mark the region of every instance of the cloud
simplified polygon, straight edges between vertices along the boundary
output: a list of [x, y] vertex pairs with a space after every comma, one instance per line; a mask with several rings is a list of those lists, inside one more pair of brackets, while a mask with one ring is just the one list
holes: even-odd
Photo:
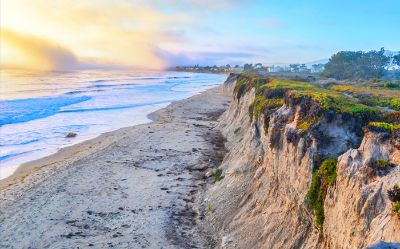
[[78, 64], [76, 56], [69, 50], [57, 44], [46, 39], [40, 38], [33, 36], [20, 34], [8, 29], [1, 29], [0, 44], [0, 49], [2, 52], [1, 67], [7, 67], [28, 69], [37, 70], [68, 70], [77, 68]]
[[[227, 11], [234, 10], [236, 18], [247, 17], [241, 8], [247, 8], [255, 2], [246, 0], [223, 0], [219, 1], [209, 0], [98, 0], [94, 1], [90, 0], [14, 0], [2, 2], [0, 26], [8, 32], [7, 43], [1, 47], [4, 52], [1, 59], [2, 66], [11, 66], [35, 69], [62, 70], [96, 68], [123, 68], [162, 69], [170, 66], [194, 64], [232, 64], [250, 62], [261, 59], [269, 59], [277, 55], [267, 50], [272, 49], [283, 52], [283, 57], [292, 52], [292, 44], [286, 44], [281, 36], [275, 36], [277, 41], [268, 37], [268, 32], [249, 32], [253, 29], [279, 29], [285, 26], [279, 19], [271, 18], [248, 17], [243, 23], [228, 18], [213, 22], [214, 18], [219, 19]], [[282, 49], [273, 47], [283, 43], [287, 48]]]
[[27, 65], [44, 64], [43, 68], [56, 69], [71, 69], [77, 66], [92, 67], [109, 65], [109, 67], [132, 68], [141, 68], [162, 69], [168, 65], [155, 54], [154, 48], [166, 44], [172, 47], [179, 47], [183, 40], [184, 33], [178, 32], [176, 27], [183, 23], [187, 24], [191, 22], [191, 17], [183, 14], [167, 15], [159, 11], [124, 0], [106, 1], [102, 0], [94, 1], [85, 0], [79, 1], [67, 0], [61, 1], [39, 0], [32, 1], [24, 0], [15, 0], [2, 3], [1, 14], [1, 26], [9, 33], [7, 51], [11, 46], [14, 54], [20, 56], [3, 58], [4, 64], [23, 67]]

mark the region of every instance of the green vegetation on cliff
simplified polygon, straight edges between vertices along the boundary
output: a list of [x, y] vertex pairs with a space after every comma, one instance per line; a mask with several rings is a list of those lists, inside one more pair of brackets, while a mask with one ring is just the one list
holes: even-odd
[[234, 90], [234, 93], [237, 99], [239, 99], [243, 96], [253, 88], [257, 90], [268, 82], [269, 79], [258, 75], [256, 73], [247, 72], [239, 74]]
[[[264, 117], [264, 132], [268, 131], [269, 122], [272, 117], [281, 118], [286, 115], [273, 115], [276, 110], [284, 105], [294, 109], [298, 115], [289, 117], [296, 122], [297, 133], [291, 136], [294, 141], [296, 136], [313, 135], [319, 139], [329, 139], [328, 135], [324, 136], [324, 131], [319, 130], [320, 124], [328, 123], [338, 118], [339, 122], [346, 122], [351, 125], [351, 131], [361, 135], [364, 128], [378, 131], [391, 132], [394, 138], [400, 129], [400, 88], [396, 85], [389, 85], [363, 86], [331, 84], [327, 85], [319, 85], [305, 82], [276, 78], [268, 78], [251, 73], [238, 74], [236, 86], [234, 90], [236, 98], [239, 100], [254, 88], [255, 98], [248, 108], [251, 121]], [[328, 189], [335, 184], [337, 175], [336, 168], [337, 160], [330, 157], [317, 164], [313, 172], [310, 187], [306, 195], [307, 206], [314, 212], [317, 229], [322, 230], [324, 222], [324, 204]], [[378, 158], [371, 163], [380, 171], [389, 170], [394, 166], [389, 162]], [[399, 200], [394, 197], [393, 211], [399, 212], [400, 208]], [[392, 196], [399, 195], [396, 189], [391, 192]], [[279, 125], [272, 128], [281, 129]], [[272, 129], [275, 134], [280, 132]], [[322, 155], [324, 159], [328, 155]]]
[[352, 97], [356, 99], [361, 103], [365, 105], [372, 106], [388, 107], [394, 110], [400, 111], [400, 87], [396, 86], [391, 87], [390, 85], [385, 87], [370, 86], [338, 85], [333, 84], [329, 86], [329, 89], [347, 94]]
[[[235, 95], [238, 100], [243, 96], [254, 88], [256, 97], [249, 108], [249, 113], [251, 120], [258, 119], [262, 113], [264, 116], [266, 126], [271, 118], [268, 116], [284, 104], [301, 106], [302, 112], [296, 125], [298, 129], [304, 132], [308, 131], [318, 124], [326, 114], [341, 114], [348, 117], [350, 116], [356, 119], [359, 124], [359, 131], [365, 125], [382, 130], [394, 131], [400, 129], [400, 112], [394, 112], [396, 117], [389, 120], [385, 117], [390, 109], [400, 111], [400, 87], [393, 85], [369, 86], [341, 85], [333, 84], [325, 86], [304, 82], [285, 79], [271, 78], [260, 76], [255, 73], [246, 72], [238, 75], [234, 91]], [[388, 110], [383, 108], [391, 108]]]
[[333, 158], [329, 158], [324, 160], [318, 170], [316, 170], [313, 174], [311, 185], [309, 190], [306, 196], [308, 204], [314, 211], [316, 218], [316, 223], [318, 228], [322, 229], [323, 224], [324, 220], [324, 203], [328, 187], [334, 184], [337, 176], [336, 169], [337, 160]]
[[252, 121], [254, 119], [253, 118], [257, 120], [259, 118], [260, 114], [264, 112], [267, 109], [271, 110], [274, 109], [278, 108], [284, 104], [284, 98], [268, 99], [263, 96], [256, 96], [255, 100], [253, 102], [250, 106], [249, 109], [249, 114]]
[[400, 201], [398, 201], [394, 203], [393, 208], [393, 212], [399, 216], [400, 218]]
[[222, 169], [218, 169], [215, 171], [214, 178], [214, 182], [217, 182], [222, 180], [223, 178], [222, 173]]
[[344, 95], [337, 91], [320, 87], [309, 83], [280, 79], [269, 79], [268, 83], [261, 85], [256, 85], [256, 93], [262, 94], [269, 91], [278, 93], [283, 91], [294, 100], [308, 100], [314, 103], [319, 108], [326, 111], [330, 110], [334, 110], [340, 113], [346, 113], [353, 114], [364, 113], [371, 114], [380, 112], [380, 110], [376, 107], [360, 103], [356, 100], [350, 97]]
[[388, 191], [388, 195], [389, 199], [393, 202], [393, 213], [398, 215], [397, 216], [400, 218], [400, 183], [395, 185], [394, 186], [394, 187]]
[[[255, 96], [249, 107], [249, 113], [251, 121], [264, 118], [264, 132], [268, 131], [270, 118], [276, 119], [275, 125], [271, 129], [271, 145], [275, 141], [282, 140], [279, 133], [288, 122], [295, 122], [297, 130], [293, 131], [292, 127], [286, 131], [288, 141], [295, 141], [301, 137], [306, 141], [312, 136], [322, 143], [329, 144], [330, 137], [323, 128], [326, 128], [325, 124], [335, 121], [349, 124], [349, 131], [361, 137], [363, 131], [374, 130], [392, 132], [391, 137], [396, 137], [400, 127], [400, 88], [396, 85], [389, 85], [363, 86], [331, 84], [327, 85], [320, 85], [287, 79], [263, 77], [253, 73], [245, 73], [237, 76], [237, 81], [234, 91], [238, 101], [251, 91]], [[306, 203], [315, 216], [316, 227], [321, 231], [324, 223], [324, 204], [328, 189], [335, 184], [337, 176], [336, 168], [337, 159], [330, 157], [336, 153], [324, 152], [316, 155], [315, 166], [312, 176], [310, 187], [306, 195]], [[381, 159], [373, 160], [374, 167], [381, 172], [391, 170], [394, 166], [389, 162]], [[295, 111], [297, 115], [275, 115], [274, 112], [284, 105], [290, 108], [282, 110], [283, 112], [291, 110], [291, 114]], [[400, 205], [396, 199], [393, 205], [397, 213], [400, 209]], [[246, 101], [250, 100], [247, 95]]]
[[374, 161], [374, 164], [380, 169], [385, 169], [396, 166], [394, 165], [389, 162], [382, 159], [378, 159]]
[[360, 103], [354, 99], [344, 95], [337, 91], [323, 88], [313, 84], [302, 82], [293, 81], [281, 79], [272, 79], [269, 85], [265, 86], [268, 88], [273, 90], [277, 90], [281, 89], [286, 90], [291, 98], [300, 102], [303, 100], [307, 100], [316, 107], [323, 111], [333, 110], [338, 113], [359, 114], [365, 114], [369, 115], [374, 114], [379, 112], [378, 108]]
[[384, 122], [369, 122], [368, 126], [379, 130], [384, 131], [392, 132], [400, 129], [400, 124], [395, 124]]
[[[237, 82], [234, 90], [235, 96], [239, 99], [253, 88], [255, 88], [255, 98], [249, 109], [249, 112], [251, 120], [259, 118], [261, 113], [267, 115], [272, 113], [284, 104], [297, 104], [301, 106], [304, 114], [300, 116], [300, 119], [297, 124], [297, 128], [303, 131], [307, 131], [320, 121], [322, 116], [329, 112], [351, 116], [358, 118], [365, 124], [369, 121], [377, 121], [377, 115], [383, 112], [380, 108], [375, 105], [371, 105], [367, 103], [363, 103], [354, 97], [348, 96], [342, 92], [333, 88], [335, 87], [324, 88], [314, 84], [303, 82], [284, 79], [270, 78], [261, 77], [253, 73], [243, 73], [238, 76]], [[394, 104], [397, 100], [391, 100]], [[269, 119], [269, 117], [264, 118]]]

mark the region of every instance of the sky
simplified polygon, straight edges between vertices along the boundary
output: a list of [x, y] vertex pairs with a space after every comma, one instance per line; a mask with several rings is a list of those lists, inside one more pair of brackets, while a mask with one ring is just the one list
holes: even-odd
[[123, 68], [162, 69], [179, 65], [216, 65], [252, 63], [274, 64], [307, 63], [329, 58], [333, 54], [342, 50], [378, 50], [383, 47], [388, 50], [400, 51], [400, 34], [398, 26], [400, 22], [400, 0], [338, 0], [332, 1], [308, 0], [169, 0], [0, 0], [0, 29], [0, 67], [45, 70], [103, 69]]

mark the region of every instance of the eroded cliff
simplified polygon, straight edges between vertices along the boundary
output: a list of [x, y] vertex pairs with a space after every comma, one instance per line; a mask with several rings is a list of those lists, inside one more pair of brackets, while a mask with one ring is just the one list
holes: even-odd
[[[228, 110], [221, 116], [219, 128], [227, 140], [226, 145], [228, 151], [221, 165], [223, 179], [210, 185], [203, 200], [202, 206], [206, 214], [202, 223], [207, 231], [215, 235], [220, 247], [227, 248], [364, 248], [380, 242], [400, 242], [400, 220], [394, 209], [395, 202], [388, 197], [388, 193], [396, 184], [400, 183], [400, 158], [399, 135], [396, 129], [384, 129], [368, 122], [387, 116], [373, 109], [335, 91], [321, 89], [321, 95], [314, 95], [316, 90], [311, 84], [290, 81], [255, 78], [251, 76], [232, 74], [225, 83], [225, 88], [234, 98]], [[395, 112], [389, 115], [395, 119], [394, 123], [398, 122]]]

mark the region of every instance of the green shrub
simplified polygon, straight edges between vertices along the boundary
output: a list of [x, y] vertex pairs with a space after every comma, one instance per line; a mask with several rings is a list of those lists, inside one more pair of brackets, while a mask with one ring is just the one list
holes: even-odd
[[315, 215], [316, 219], [316, 223], [319, 230], [322, 230], [324, 221], [324, 201], [325, 197], [323, 192], [321, 191], [319, 191], [318, 201], [316, 205], [314, 207]]
[[329, 186], [332, 186], [335, 182], [337, 176], [336, 169], [337, 160], [333, 158], [329, 158], [324, 160], [318, 170], [313, 173], [312, 180], [310, 187], [307, 193], [306, 197], [308, 204], [314, 211], [316, 218], [316, 222], [318, 229], [322, 230], [324, 219], [324, 201], [326, 196], [326, 192]]
[[375, 165], [380, 169], [386, 169], [394, 166], [394, 165], [386, 161], [381, 159], [377, 159], [376, 161], [375, 159]]
[[236, 128], [234, 131], [235, 136], [236, 135], [241, 131], [241, 127]]
[[314, 211], [316, 218], [317, 228], [322, 229], [324, 218], [324, 195], [321, 189], [321, 181], [318, 170], [317, 171], [313, 173], [312, 182], [309, 190], [306, 196], [308, 203], [308, 204]]
[[392, 82], [386, 82], [385, 84], [384, 82], [384, 87], [387, 88], [395, 88], [399, 87], [399, 85]]
[[214, 182], [217, 182], [222, 180], [223, 178], [222, 173], [222, 169], [217, 169], [214, 175]]
[[250, 118], [251, 120], [255, 119], [256, 120], [259, 118], [260, 114], [264, 112], [266, 109], [270, 110], [274, 110], [280, 107], [284, 104], [284, 99], [282, 98], [277, 98], [267, 99], [263, 96], [256, 96], [253, 102], [249, 107], [249, 112]]
[[329, 186], [330, 186], [335, 182], [337, 175], [336, 169], [337, 161], [337, 160], [333, 158], [329, 158], [325, 160], [324, 160], [320, 167], [319, 171], [321, 176], [323, 179], [324, 183], [325, 183]]
[[392, 200], [390, 201], [395, 202], [400, 201], [400, 184], [396, 184], [392, 189], [388, 190], [388, 194], [389, 200]]
[[240, 74], [237, 79], [236, 82], [234, 90], [234, 93], [236, 96], [238, 100], [254, 87], [258, 93], [262, 85], [264, 85], [269, 82], [269, 78], [262, 77], [254, 73], [245, 72]]
[[398, 214], [397, 215], [400, 219], [400, 184], [396, 184], [393, 188], [388, 191], [388, 196], [390, 201], [391, 200], [393, 203], [393, 207], [392, 209], [394, 214]]
[[312, 176], [312, 181], [309, 189], [306, 196], [308, 201], [308, 204], [313, 208], [317, 205], [318, 201], [318, 197], [319, 195], [321, 182], [320, 181], [319, 172], [317, 171], [315, 171]]
[[395, 110], [396, 110], [400, 111], [400, 98], [394, 98], [390, 100], [389, 103], [389, 107]]
[[259, 116], [263, 111], [267, 104], [267, 101], [265, 97], [261, 96], [257, 96], [254, 100], [252, 104], [250, 105], [249, 110], [250, 119], [253, 120], [253, 117], [256, 121], [257, 120]]
[[237, 99], [240, 99], [246, 92], [247, 88], [246, 84], [247, 86], [248, 79], [239, 77], [236, 82], [234, 89], [234, 94], [235, 94]]
[[398, 213], [400, 213], [400, 201], [398, 201], [394, 203], [393, 208], [393, 212]]
[[308, 131], [313, 124], [317, 122], [318, 119], [314, 117], [315, 118], [312, 118], [307, 121], [301, 123], [298, 127], [298, 129], [302, 130], [303, 131]]
[[400, 124], [394, 124], [383, 122], [369, 122], [368, 126], [384, 131], [386, 131], [391, 132], [400, 129]]

